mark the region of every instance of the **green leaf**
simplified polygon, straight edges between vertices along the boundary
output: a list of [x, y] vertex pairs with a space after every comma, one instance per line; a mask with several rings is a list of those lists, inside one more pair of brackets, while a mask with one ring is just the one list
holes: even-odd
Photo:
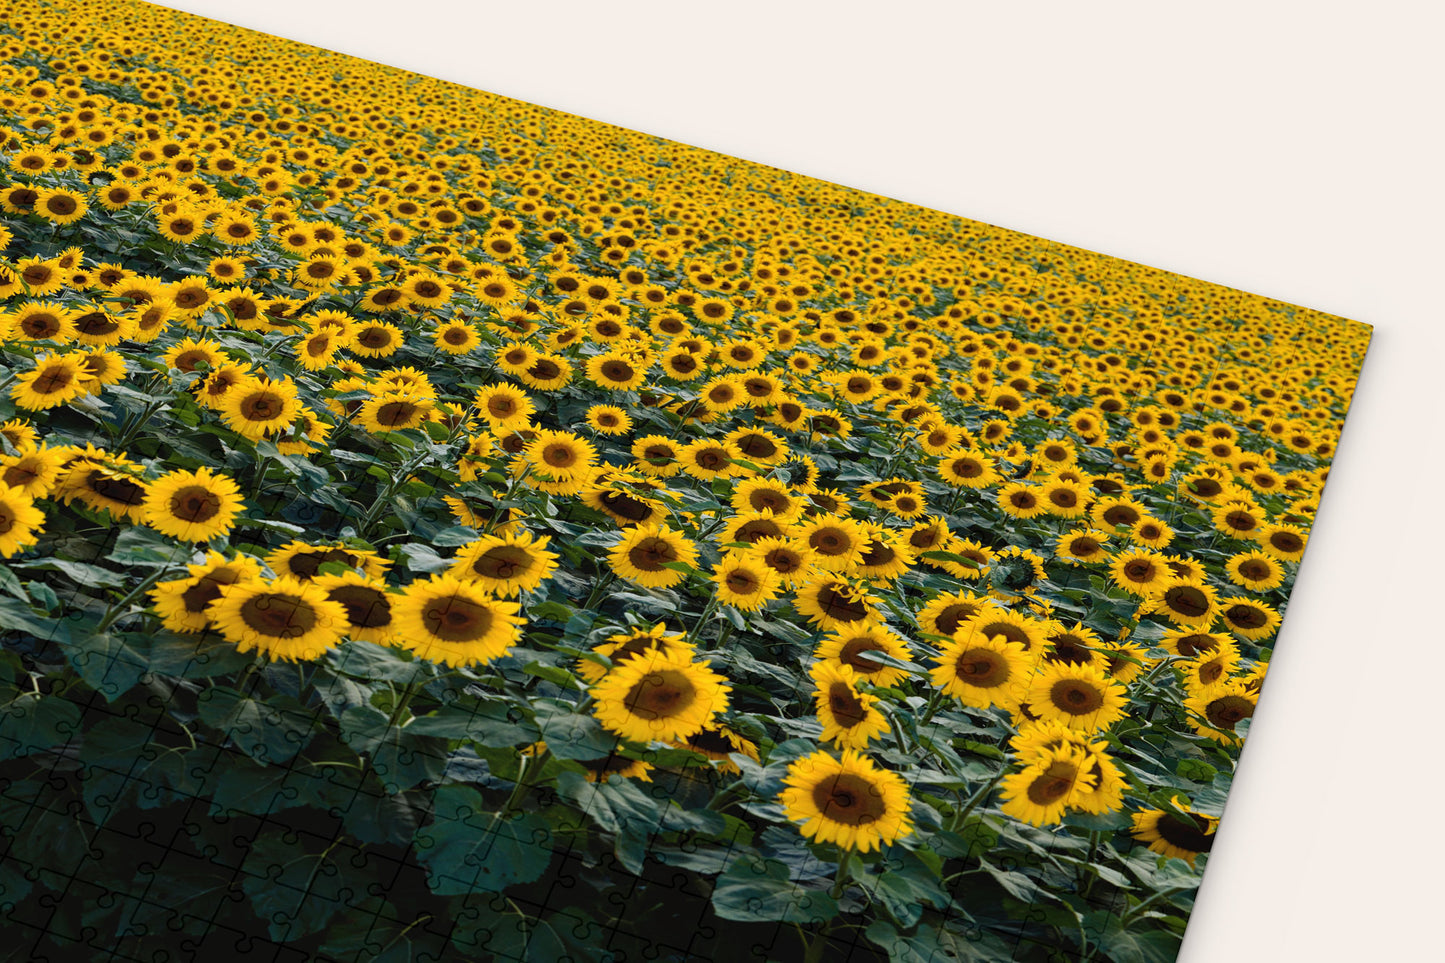
[[381, 681], [409, 684], [427, 671], [426, 663], [408, 659], [397, 650], [363, 641], [350, 641], [345, 645], [328, 651], [327, 658], [332, 667], [339, 673], [370, 682]]
[[7, 701], [0, 709], [0, 760], [24, 756], [68, 742], [79, 729], [82, 713], [78, 706], [66, 699], [42, 695], [35, 692], [16, 692], [10, 689], [0, 689]]
[[139, 524], [123, 529], [106, 559], [120, 566], [140, 565], [145, 566], [180, 565], [189, 563], [194, 551], [188, 546], [182, 546], [151, 528]]
[[342, 738], [353, 750], [369, 755], [371, 765], [388, 793], [395, 793], [428, 781], [437, 782], [443, 772], [448, 753], [444, 740], [420, 734], [413, 734], [406, 728], [391, 725], [386, 714], [371, 706], [358, 706], [344, 710], [339, 719]]
[[468, 740], [487, 747], [498, 748], [512, 747], [534, 743], [541, 737], [541, 731], [536, 725], [528, 721], [519, 707], [492, 698], [480, 699], [470, 696], [464, 696], [455, 702], [444, 704], [431, 714], [415, 718], [406, 725], [405, 729], [409, 734], [433, 736], [449, 739]]
[[478, 890], [501, 892], [513, 884], [533, 882], [543, 876], [552, 859], [551, 828], [542, 814], [532, 813], [503, 817], [489, 811], [481, 795], [469, 786], [442, 786], [435, 792], [433, 820], [415, 833], [416, 856], [427, 870], [430, 889], [440, 895], [465, 895]]
[[122, 634], [81, 630], [59, 641], [70, 663], [86, 682], [109, 702], [114, 701], [139, 683], [148, 670], [148, 660], [128, 645]]
[[603, 759], [616, 750], [623, 740], [605, 730], [593, 716], [577, 713], [573, 707], [547, 702], [538, 702], [534, 707], [536, 721], [542, 738], [554, 756], [564, 759], [583, 760]]
[[234, 742], [243, 752], [262, 763], [283, 763], [294, 757], [310, 739], [315, 723], [315, 710], [309, 710], [293, 697], [285, 695], [270, 696], [265, 702], [253, 699], [231, 688], [215, 687], [203, 691], [197, 698], [200, 719]]
[[184, 635], [163, 630], [122, 634], [126, 644], [144, 660], [149, 672], [158, 674], [190, 679], [201, 679], [236, 673], [242, 670], [253, 661], [254, 654], [238, 652], [233, 644], [214, 634]]
[[716, 880], [711, 899], [713, 910], [720, 918], [740, 922], [783, 922], [810, 925], [821, 924], [834, 918], [838, 912], [837, 902], [826, 892], [820, 889], [810, 889], [790, 879], [788, 867], [780, 861], [749, 854], [734, 861]]

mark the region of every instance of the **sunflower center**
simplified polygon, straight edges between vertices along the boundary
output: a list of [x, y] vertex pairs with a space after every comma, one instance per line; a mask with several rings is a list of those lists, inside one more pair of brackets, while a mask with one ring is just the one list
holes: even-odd
[[191, 586], [181, 593], [186, 612], [199, 615], [210, 604], [222, 596], [219, 586], [234, 584], [240, 579], [240, 572], [229, 568], [223, 567], [203, 575]]
[[1068, 489], [1059, 489], [1050, 493], [1049, 498], [1053, 505], [1063, 508], [1072, 508], [1076, 506], [1078, 502], [1078, 497], [1076, 493]]
[[696, 464], [707, 470], [714, 471], [720, 471], [726, 467], [728, 459], [726, 454], [721, 448], [706, 448], [696, 453], [695, 458]]
[[1247, 560], [1238, 566], [1238, 573], [1244, 578], [1251, 581], [1260, 581], [1267, 580], [1272, 574], [1271, 567], [1265, 562], [1258, 560]]
[[1155, 830], [1164, 841], [1183, 850], [1198, 853], [1210, 852], [1214, 838], [1214, 834], [1207, 832], [1209, 822], [1202, 817], [1194, 817], [1190, 823], [1172, 814], [1166, 813], [1159, 817]]
[[421, 616], [424, 625], [431, 634], [447, 642], [472, 642], [485, 638], [494, 623], [493, 613], [487, 606], [460, 596], [453, 596], [431, 600], [422, 611]]
[[1066, 760], [1056, 760], [1028, 785], [1027, 794], [1030, 801], [1041, 806], [1051, 805], [1066, 797], [1072, 790], [1079, 776], [1079, 770], [1076, 765]]
[[865, 720], [867, 713], [866, 709], [858, 695], [848, 684], [842, 681], [835, 681], [830, 686], [827, 697], [829, 708], [839, 725], [845, 728], [851, 728], [860, 724]]
[[617, 382], [625, 382], [631, 380], [635, 375], [634, 368], [625, 362], [615, 360], [604, 363], [601, 367], [601, 372], [607, 380]]
[[1048, 656], [1049, 661], [1076, 665], [1087, 664], [1092, 661], [1092, 653], [1086, 648], [1082, 639], [1070, 634], [1060, 634], [1050, 639], [1054, 647], [1052, 652]]
[[285, 399], [279, 394], [271, 391], [261, 391], [248, 396], [240, 402], [239, 409], [243, 419], [250, 421], [269, 421], [278, 419], [284, 410]]
[[300, 638], [316, 627], [319, 620], [316, 612], [305, 599], [282, 592], [266, 592], [254, 596], [243, 603], [240, 610], [241, 619], [251, 629], [261, 635], [282, 639]]
[[866, 566], [883, 566], [891, 563], [897, 558], [897, 554], [892, 547], [883, 542], [869, 542], [868, 548], [862, 556], [862, 564]]
[[477, 575], [498, 580], [512, 579], [525, 574], [533, 566], [533, 558], [524, 548], [510, 545], [500, 545], [489, 549], [472, 562], [471, 568]]
[[1001, 654], [985, 648], [972, 648], [960, 653], [955, 663], [956, 672], [961, 680], [972, 686], [983, 688], [991, 688], [1004, 684], [1010, 676], [1008, 662]]
[[1210, 634], [1191, 634], [1180, 638], [1175, 642], [1180, 656], [1191, 657], [1213, 650], [1217, 647], [1217, 642]]
[[1207, 706], [1205, 714], [1213, 727], [1224, 730], [1233, 730], [1236, 723], [1253, 715], [1255, 705], [1248, 699], [1235, 695], [1227, 695], [1211, 701]]
[[1200, 618], [1206, 615], [1210, 610], [1208, 597], [1204, 591], [1195, 586], [1177, 586], [1164, 592], [1164, 601], [1171, 610], [1183, 616], [1191, 618]]
[[139, 505], [144, 500], [145, 490], [142, 486], [123, 478], [110, 477], [95, 470], [86, 481], [87, 487], [95, 494], [107, 500], [130, 506]]
[[391, 608], [384, 592], [366, 586], [356, 585], [341, 585], [328, 592], [328, 597], [344, 606], [347, 612], [348, 623], [354, 627], [370, 629], [388, 625], [391, 621]]
[[376, 419], [380, 424], [391, 427], [412, 423], [421, 410], [418, 406], [404, 401], [393, 401], [382, 405], [378, 408]]
[[335, 548], [319, 552], [300, 553], [293, 556], [287, 561], [287, 567], [293, 576], [304, 579], [313, 579], [317, 574], [321, 565], [327, 562], [339, 562], [348, 567], [355, 567], [358, 561], [357, 556]]
[[543, 451], [543, 459], [547, 464], [557, 468], [566, 468], [576, 463], [578, 459], [578, 454], [571, 446], [564, 444], [553, 444], [545, 447]]
[[665, 539], [657, 536], [651, 536], [641, 540], [629, 550], [628, 557], [630, 562], [635, 568], [645, 571], [661, 571], [665, 563], [679, 561], [677, 553], [673, 545]]
[[1015, 642], [1023, 645], [1025, 649], [1031, 649], [1033, 641], [1026, 631], [1020, 627], [1009, 622], [998, 621], [987, 623], [981, 626], [979, 632], [986, 638], [1001, 636], [1011, 642]]
[[1154, 576], [1156, 571], [1154, 564], [1146, 560], [1133, 560], [1126, 564], [1123, 570], [1126, 577], [1132, 581], [1139, 582], [1149, 582]]
[[366, 329], [358, 335], [357, 340], [364, 346], [370, 349], [376, 349], [384, 347], [390, 343], [391, 339], [390, 333], [385, 329], [377, 327], [372, 327]]
[[1275, 548], [1281, 551], [1291, 553], [1297, 552], [1303, 548], [1303, 541], [1296, 535], [1289, 532], [1275, 532], [1269, 536], [1269, 543]]
[[749, 595], [758, 592], [762, 586], [757, 578], [750, 573], [742, 570], [733, 570], [726, 575], [725, 580], [726, 587], [736, 595]]
[[1256, 629], [1265, 626], [1268, 621], [1267, 615], [1260, 609], [1247, 605], [1234, 605], [1225, 614], [1229, 621], [1240, 628], [1249, 629]]
[[1139, 513], [1131, 507], [1123, 505], [1116, 505], [1105, 511], [1102, 517], [1110, 526], [1124, 525], [1132, 525], [1141, 519]]
[[697, 691], [687, 677], [681, 672], [670, 668], [649, 673], [631, 687], [623, 701], [632, 714], [649, 721], [673, 717], [687, 710], [697, 698]]
[[220, 513], [222, 504], [220, 496], [203, 486], [186, 486], [173, 493], [169, 502], [170, 511], [173, 516], [186, 522], [199, 523], [212, 519]]
[[602, 504], [611, 512], [631, 521], [642, 521], [652, 516], [652, 508], [650, 504], [640, 499], [634, 498], [626, 493], [613, 491], [605, 491], [598, 497]]
[[1101, 548], [1100, 544], [1094, 539], [1086, 536], [1082, 536], [1073, 540], [1069, 546], [1070, 551], [1077, 557], [1087, 557], [1095, 554], [1099, 552]]
[[487, 410], [494, 418], [505, 419], [517, 412], [517, 406], [515, 400], [506, 396], [494, 396], [487, 400]]
[[39, 394], [50, 394], [66, 389], [74, 381], [74, 373], [69, 367], [63, 366], [45, 368], [31, 384], [31, 390]]
[[944, 608], [936, 618], [935, 623], [940, 635], [953, 635], [964, 621], [977, 613], [977, 607], [966, 603], [953, 603]]
[[887, 810], [886, 803], [878, 788], [862, 776], [850, 773], [843, 773], [831, 778], [825, 778], [814, 787], [812, 793], [814, 805], [825, 818], [851, 826], [859, 826], [875, 822], [885, 815]]
[[824, 586], [817, 595], [817, 602], [820, 608], [825, 614], [834, 619], [847, 622], [860, 621], [868, 616], [867, 606], [859, 599], [835, 583]]
[[1087, 682], [1075, 679], [1067, 679], [1056, 682], [1050, 689], [1050, 702], [1060, 710], [1073, 715], [1086, 715], [1094, 712], [1101, 708], [1104, 702], [1103, 693]]

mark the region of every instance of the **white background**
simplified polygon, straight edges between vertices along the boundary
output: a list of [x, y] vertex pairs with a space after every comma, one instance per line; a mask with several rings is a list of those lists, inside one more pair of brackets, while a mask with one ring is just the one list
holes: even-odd
[[1375, 324], [1373, 343], [1185, 944], [1180, 963], [1441, 959], [1437, 934], [1445, 844], [1438, 811], [1445, 778], [1440, 706], [1445, 705], [1445, 598], [1434, 565], [1445, 547], [1442, 406], [1445, 378], [1441, 105], [1443, 17], [1424, 2], [1006, 3], [613, 2], [469, 3], [456, 0], [177, 0], [180, 9]]

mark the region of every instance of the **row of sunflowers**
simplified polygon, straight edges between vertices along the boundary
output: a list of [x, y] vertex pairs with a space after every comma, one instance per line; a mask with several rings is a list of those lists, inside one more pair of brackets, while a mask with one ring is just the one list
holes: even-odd
[[467, 951], [482, 958], [1173, 960], [1211, 844], [1368, 339], [1364, 328], [1340, 319], [145, 4], [8, 0], [0, 44], [0, 777], [5, 789], [0, 891], [30, 957], [100, 938], [138, 958], [183, 937], [201, 951], [236, 943], [359, 961]]

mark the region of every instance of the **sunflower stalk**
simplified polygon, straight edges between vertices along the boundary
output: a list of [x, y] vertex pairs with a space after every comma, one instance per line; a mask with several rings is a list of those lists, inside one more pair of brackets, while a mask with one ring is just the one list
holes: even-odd
[[947, 828], [949, 832], [955, 832], [962, 827], [970, 814], [993, 790], [1005, 778], [1006, 772], [1002, 770], [969, 799], [965, 806], [949, 822]]
[[109, 606], [94, 631], [97, 634], [104, 632], [119, 618], [125, 613], [129, 605], [160, 581], [170, 570], [169, 564], [159, 567], [113, 605]]

